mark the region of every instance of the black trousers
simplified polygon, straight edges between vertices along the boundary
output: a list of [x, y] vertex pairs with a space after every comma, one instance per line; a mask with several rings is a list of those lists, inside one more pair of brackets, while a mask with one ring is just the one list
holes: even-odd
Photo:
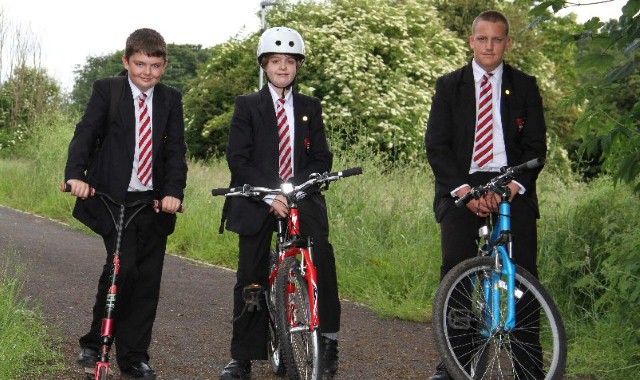
[[[159, 297], [161, 280], [167, 240], [167, 236], [159, 234], [156, 224], [157, 216], [154, 210], [147, 206], [133, 218], [123, 233], [120, 249], [120, 270], [117, 283], [118, 287], [114, 318], [114, 330], [117, 361], [120, 368], [124, 368], [131, 363], [141, 361], [148, 362], [149, 358], [148, 350], [150, 345], [153, 325], [155, 320]], [[103, 236], [104, 244], [107, 251], [107, 256], [98, 285], [90, 331], [79, 339], [81, 347], [99, 348], [100, 342], [102, 320], [105, 314], [106, 297], [109, 287], [117, 234], [114, 230], [110, 235]], [[135, 208], [125, 212], [125, 220], [128, 220]], [[118, 213], [114, 209], [114, 215], [117, 221]]]
[[[446, 211], [440, 224], [441, 230], [442, 257], [441, 278], [456, 265], [466, 259], [476, 257], [478, 249], [478, 229], [485, 223], [486, 219], [477, 216], [465, 207], [457, 208], [452, 197], [451, 204]], [[511, 204], [511, 224], [513, 239], [513, 258], [514, 262], [538, 278], [537, 264], [537, 244], [536, 211], [517, 194]], [[537, 303], [532, 301], [529, 294], [516, 305], [528, 305], [524, 307], [516, 307], [516, 319], [518, 324], [531, 326], [538, 323]], [[464, 333], [455, 346], [461, 347], [460, 352], [455, 352], [462, 362], [472, 346], [470, 335]], [[537, 335], [518, 332], [516, 337], [527, 347], [540, 347]], [[514, 345], [514, 354], [522, 365], [527, 368], [535, 366], [530, 361], [535, 359], [523, 352], [520, 346]], [[477, 173], [471, 177], [470, 185], [473, 186], [485, 183], [498, 173]], [[465, 300], [458, 300], [460, 305], [465, 304]]]
[[[269, 254], [276, 222], [274, 217], [270, 217], [258, 233], [254, 235], [239, 235], [239, 257], [236, 283], [234, 287], [234, 315], [231, 351], [232, 358], [239, 360], [267, 360], [268, 328], [268, 312], [264, 303], [260, 310], [246, 311], [242, 292], [244, 287], [253, 283], [261, 284], [265, 288], [269, 286]], [[313, 258], [318, 274], [318, 298], [320, 307], [321, 333], [333, 333], [339, 331], [341, 308], [339, 298], [334, 254], [333, 248], [329, 242], [329, 227], [325, 200], [321, 194], [312, 194], [299, 202], [301, 233], [303, 237], [313, 236]]]

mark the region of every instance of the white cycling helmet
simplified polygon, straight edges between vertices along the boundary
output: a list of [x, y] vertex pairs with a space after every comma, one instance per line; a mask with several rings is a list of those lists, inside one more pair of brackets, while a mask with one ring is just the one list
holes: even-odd
[[292, 29], [285, 27], [274, 27], [264, 31], [258, 44], [257, 55], [259, 65], [264, 54], [287, 54], [300, 57], [302, 62], [305, 58], [305, 46], [304, 41], [299, 33]]

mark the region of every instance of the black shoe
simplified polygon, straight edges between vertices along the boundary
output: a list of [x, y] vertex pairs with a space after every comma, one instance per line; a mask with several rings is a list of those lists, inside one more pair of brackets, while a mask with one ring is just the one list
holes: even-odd
[[146, 363], [141, 361], [131, 363], [126, 367], [121, 369], [121, 374], [129, 378], [136, 378], [140, 379], [151, 380], [156, 379], [155, 371]]
[[91, 348], [86, 348], [84, 346], [78, 356], [77, 363], [86, 368], [91, 368], [95, 367], [98, 358], [98, 350]]
[[431, 376], [430, 380], [450, 380], [452, 379], [446, 369], [446, 368], [443, 363], [440, 363], [436, 368], [436, 372]]
[[238, 379], [243, 380], [247, 380], [251, 379], [251, 360], [238, 360], [232, 359], [224, 368], [220, 376], [220, 380], [233, 380]]
[[322, 357], [323, 363], [324, 373], [333, 376], [337, 372], [339, 360], [338, 357], [338, 341], [330, 338], [322, 337], [322, 344], [323, 348]]

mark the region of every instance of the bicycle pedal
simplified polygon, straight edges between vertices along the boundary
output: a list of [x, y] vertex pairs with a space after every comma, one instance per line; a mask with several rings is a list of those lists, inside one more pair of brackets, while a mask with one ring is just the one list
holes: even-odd
[[243, 297], [247, 311], [252, 312], [256, 310], [260, 311], [261, 307], [260, 302], [263, 296], [263, 289], [261, 285], [253, 283], [255, 284], [246, 285], [243, 289]]

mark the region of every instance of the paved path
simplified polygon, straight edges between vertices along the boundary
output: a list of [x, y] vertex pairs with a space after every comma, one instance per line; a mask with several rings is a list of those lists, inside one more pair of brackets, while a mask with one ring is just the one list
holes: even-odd
[[[77, 338], [84, 333], [90, 322], [90, 313], [97, 280], [105, 255], [101, 239], [43, 218], [0, 207], [0, 254], [4, 255], [11, 249], [18, 251], [19, 262], [25, 267], [26, 281], [22, 294], [34, 304], [40, 305], [53, 333], [60, 338], [68, 369], [59, 377], [63, 380], [84, 378], [80, 368], [74, 364], [78, 349]], [[235, 281], [235, 273], [227, 269], [206, 265], [172, 255], [166, 257], [159, 309], [154, 329], [154, 338], [150, 352], [152, 365], [162, 380], [218, 379], [220, 370], [229, 360], [231, 304], [231, 290]], [[427, 379], [438, 360], [433, 347], [429, 324], [377, 318], [368, 308], [347, 301], [343, 303], [343, 318], [340, 336], [340, 369], [335, 379]], [[257, 362], [254, 366], [253, 379], [280, 379], [270, 373], [267, 362]]]

